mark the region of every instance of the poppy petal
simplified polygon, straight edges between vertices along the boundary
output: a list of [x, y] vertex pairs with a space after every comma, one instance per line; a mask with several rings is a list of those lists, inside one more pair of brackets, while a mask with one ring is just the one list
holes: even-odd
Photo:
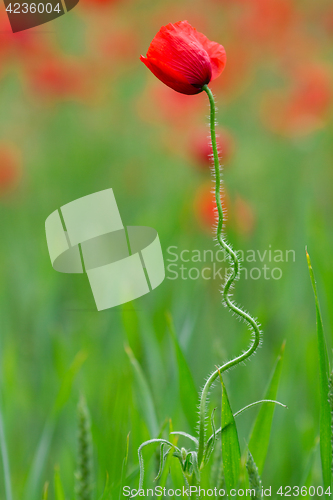
[[182, 93], [191, 95], [201, 92], [203, 86], [209, 83], [212, 79], [217, 77], [224, 69], [226, 58], [224, 48], [220, 45], [214, 42], [209, 41], [205, 36], [198, 32], [186, 21], [181, 21], [174, 24], [169, 24], [161, 28], [152, 41], [147, 52], [146, 57], [141, 56], [140, 59], [150, 69], [154, 75], [164, 83], [175, 90]]
[[153, 58], [148, 59], [141, 55], [140, 59], [147, 67], [160, 81], [174, 90], [181, 93], [189, 95], [193, 95], [201, 92], [201, 88], [196, 87], [190, 84], [187, 80], [183, 75], [166, 64]]
[[210, 58], [212, 69], [212, 80], [216, 79], [221, 74], [225, 67], [226, 63], [226, 54], [225, 50], [223, 46], [215, 42], [209, 40], [206, 36], [201, 33], [196, 31], [196, 36], [204, 48], [207, 52]]

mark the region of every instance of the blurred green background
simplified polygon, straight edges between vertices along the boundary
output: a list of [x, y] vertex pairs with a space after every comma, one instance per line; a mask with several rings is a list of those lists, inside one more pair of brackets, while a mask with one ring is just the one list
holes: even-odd
[[[74, 10], [51, 23], [15, 35], [11, 34], [3, 5], [0, 14], [0, 268], [1, 272], [0, 357], [0, 404], [15, 499], [40, 499], [45, 481], [51, 481], [49, 498], [53, 498], [53, 470], [59, 466], [67, 498], [73, 498], [77, 443], [77, 403], [81, 392], [85, 395], [91, 416], [94, 453], [94, 499], [101, 495], [107, 474], [111, 484], [117, 485], [126, 448], [126, 436], [130, 431], [128, 472], [134, 471], [129, 484], [138, 486], [137, 447], [152, 436], [151, 424], [125, 346], [129, 344], [147, 380], [159, 429], [170, 418], [175, 430], [193, 431], [180, 398], [176, 359], [165, 315], [171, 312], [179, 341], [192, 372], [198, 392], [214, 367], [239, 354], [250, 343], [246, 326], [236, 321], [220, 303], [220, 279], [189, 279], [176, 278], [167, 268], [165, 281], [156, 290], [132, 303], [97, 313], [86, 275], [64, 275], [53, 271], [47, 249], [44, 225], [46, 217], [60, 206], [82, 196], [112, 187], [125, 225], [147, 225], [155, 228], [159, 234], [167, 267], [171, 258], [168, 248], [175, 245], [178, 257], [182, 250], [217, 250], [211, 234], [214, 220], [208, 152], [207, 125], [208, 105], [206, 95], [182, 96], [165, 87], [138, 61], [161, 25], [186, 19], [210, 39], [225, 45], [228, 61], [224, 73], [211, 86], [216, 95], [227, 212], [226, 235], [235, 249], [256, 251], [256, 262], [243, 262], [249, 273], [253, 267], [281, 267], [281, 279], [243, 279], [236, 283], [234, 298], [260, 320], [264, 334], [262, 347], [251, 361], [226, 374], [225, 379], [233, 412], [262, 397], [282, 342], [287, 341], [278, 399], [290, 409], [276, 408], [268, 456], [262, 479], [265, 487], [321, 483], [319, 451], [315, 444], [319, 429], [319, 387], [314, 305], [305, 256], [307, 244], [317, 278], [328, 345], [332, 345], [333, 307], [332, 221], [333, 211], [333, 147], [332, 98], [333, 10], [330, 1], [262, 0], [186, 0], [170, 1], [118, 0], [82, 0]], [[242, 449], [245, 445], [258, 408], [250, 409], [236, 420]], [[152, 485], [158, 461], [152, 450], [147, 465], [146, 485]], [[179, 261], [177, 265], [201, 270], [213, 263]], [[284, 262], [269, 262], [269, 250], [282, 250]], [[213, 389], [210, 406], [219, 407], [220, 389]], [[3, 472], [0, 467], [0, 498], [4, 498]], [[294, 250], [295, 259], [285, 260], [285, 250]]]

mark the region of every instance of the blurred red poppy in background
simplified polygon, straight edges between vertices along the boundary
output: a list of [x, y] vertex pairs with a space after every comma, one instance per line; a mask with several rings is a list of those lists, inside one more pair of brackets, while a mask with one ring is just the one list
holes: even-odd
[[76, 60], [55, 56], [48, 58], [43, 58], [37, 61], [36, 64], [27, 65], [26, 72], [31, 90], [40, 97], [67, 99], [81, 99], [90, 95], [92, 88], [91, 83], [92, 71], [87, 64]]
[[202, 116], [207, 111], [207, 105], [205, 96], [199, 96], [194, 100], [187, 95], [175, 92], [168, 87], [154, 84], [149, 84], [142, 95], [140, 95], [137, 104], [137, 110], [141, 119], [150, 122], [155, 122], [157, 121], [162, 123], [169, 122], [172, 127], [180, 127], [185, 128], [191, 126], [197, 118], [201, 120]]
[[214, 92], [222, 92], [223, 98], [236, 96], [244, 90], [249, 84], [255, 68], [254, 59], [255, 57], [248, 44], [238, 43], [233, 42], [228, 44], [227, 48], [228, 52], [228, 64], [223, 74], [223, 78], [215, 80], [212, 84], [211, 87]]
[[[194, 210], [197, 222], [199, 222], [200, 226], [207, 231], [211, 232], [213, 228], [217, 221], [217, 210], [215, 198], [215, 194], [212, 192], [213, 188], [212, 183], [208, 183], [204, 185], [199, 187], [195, 195], [194, 200]], [[227, 197], [225, 192], [221, 192], [221, 199], [224, 216], [226, 218], [226, 211], [228, 203], [226, 200]]]
[[322, 23], [326, 28], [328, 33], [331, 35], [333, 34], [333, 8], [331, 5], [323, 14], [322, 19]]
[[324, 126], [329, 115], [330, 107], [332, 103], [332, 78], [331, 69], [323, 65], [309, 63], [305, 66], [299, 67], [294, 70], [293, 75], [292, 89], [287, 93], [284, 90], [271, 92], [267, 93], [263, 100], [262, 113], [263, 120], [268, 127], [277, 132], [289, 135], [306, 135]]
[[[228, 220], [228, 226], [231, 227], [241, 235], [247, 237], [249, 237], [253, 232], [255, 225], [255, 214], [250, 204], [238, 194], [231, 208], [231, 202], [226, 192], [224, 190], [221, 194], [221, 198], [224, 217], [224, 221]], [[194, 198], [194, 210], [196, 222], [206, 231], [211, 233], [217, 222], [217, 210], [215, 198], [215, 193], [212, 192], [213, 190], [212, 184], [208, 183], [199, 187]], [[229, 219], [227, 211], [230, 207], [230, 221]]]
[[0, 194], [8, 193], [14, 189], [17, 185], [20, 179], [21, 175], [21, 159], [20, 154], [18, 150], [14, 145], [7, 143], [1, 142], [0, 145]]
[[296, 70], [295, 75], [295, 87], [292, 96], [289, 111], [290, 118], [297, 120], [299, 116], [307, 117], [307, 116], [320, 119], [325, 117], [332, 100], [332, 79], [331, 70], [324, 66], [307, 64], [306, 67], [301, 67]]
[[[114, 63], [121, 64], [137, 61], [137, 56], [139, 44], [138, 36], [133, 28], [119, 29], [113, 28], [111, 32], [102, 31], [98, 46], [98, 49], [103, 57], [104, 58], [106, 57]], [[96, 38], [96, 33], [94, 33], [94, 37]]]
[[208, 40], [204, 35], [200, 33], [186, 21], [181, 21], [174, 24], [169, 24], [161, 28], [152, 41], [148, 50], [146, 57], [142, 56], [139, 58], [157, 78], [168, 86], [180, 93], [191, 95], [201, 92], [203, 86], [218, 77], [222, 72], [226, 63], [226, 54], [223, 46], [215, 42]]
[[81, 0], [80, 5], [85, 6], [93, 8], [95, 7], [99, 8], [100, 7], [107, 7], [114, 4], [120, 3], [120, 0]]
[[[201, 169], [206, 170], [213, 166], [213, 152], [210, 138], [208, 128], [199, 128], [191, 131], [189, 139], [189, 152], [195, 162]], [[225, 165], [232, 155], [234, 147], [234, 142], [230, 133], [226, 130], [218, 127], [216, 130], [217, 142], [220, 160], [222, 165]]]
[[239, 30], [245, 39], [259, 43], [276, 42], [280, 44], [288, 33], [290, 29], [294, 29], [294, 23], [297, 17], [295, 9], [291, 1], [285, 0], [251, 0], [243, 3], [242, 8], [243, 15], [239, 19]]
[[234, 204], [233, 213], [233, 217], [237, 231], [241, 234], [245, 236], [249, 236], [252, 234], [255, 224], [255, 216], [252, 208], [248, 202], [241, 197], [242, 196], [237, 195]]
[[6, 11], [4, 9], [0, 11], [0, 60], [6, 59], [11, 63], [13, 62], [13, 58], [22, 59], [20, 58], [35, 57], [44, 54], [49, 50], [49, 43], [42, 34], [35, 31], [27, 30], [15, 33], [13, 33]]

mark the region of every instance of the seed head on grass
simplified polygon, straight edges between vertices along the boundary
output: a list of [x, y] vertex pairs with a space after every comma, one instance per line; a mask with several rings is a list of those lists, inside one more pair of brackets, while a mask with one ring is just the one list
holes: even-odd
[[[331, 412], [331, 437], [332, 453], [332, 457], [333, 455], [333, 371], [332, 371], [329, 377], [329, 389], [328, 396]], [[333, 462], [332, 460], [331, 469], [333, 473]]]
[[85, 398], [81, 396], [78, 406], [78, 463], [76, 475], [76, 496], [77, 500], [92, 500], [92, 445], [89, 410], [88, 409]]
[[246, 464], [246, 468], [248, 473], [250, 488], [254, 490], [255, 490], [255, 495], [254, 497], [250, 496], [254, 500], [258, 500], [262, 499], [262, 488], [261, 479], [259, 475], [258, 469], [254, 461], [252, 454], [248, 450], [248, 455]]

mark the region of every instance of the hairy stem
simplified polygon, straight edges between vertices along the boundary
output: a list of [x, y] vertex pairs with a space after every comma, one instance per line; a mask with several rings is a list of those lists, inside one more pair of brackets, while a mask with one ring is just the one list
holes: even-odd
[[200, 468], [203, 458], [205, 442], [205, 426], [207, 399], [210, 389], [219, 374], [244, 361], [255, 352], [260, 342], [260, 328], [255, 319], [242, 309], [235, 304], [231, 299], [230, 290], [235, 280], [238, 276], [240, 265], [237, 255], [227, 243], [224, 239], [222, 231], [224, 219], [221, 198], [221, 176], [215, 129], [216, 115], [214, 96], [208, 86], [204, 84], [203, 89], [207, 94], [210, 104], [210, 130], [214, 161], [215, 183], [215, 196], [218, 215], [218, 222], [216, 232], [216, 237], [220, 246], [227, 254], [231, 263], [232, 268], [222, 288], [222, 292], [223, 301], [230, 310], [244, 320], [248, 325], [250, 330], [253, 334], [253, 338], [250, 347], [243, 353], [220, 367], [210, 375], [202, 391], [200, 400], [199, 411], [199, 434], [198, 463]]

